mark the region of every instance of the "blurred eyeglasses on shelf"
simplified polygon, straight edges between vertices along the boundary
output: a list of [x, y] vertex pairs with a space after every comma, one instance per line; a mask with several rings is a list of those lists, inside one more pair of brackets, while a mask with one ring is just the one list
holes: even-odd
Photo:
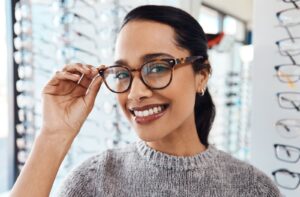
[[282, 120], [278, 120], [275, 125], [278, 132], [282, 137], [287, 138], [292, 138], [299, 137], [300, 135], [300, 119], [280, 119]]
[[42, 66], [38, 66], [27, 64], [20, 64], [18, 67], [18, 75], [20, 79], [24, 80], [28, 80], [33, 78], [35, 69], [38, 73], [46, 77], [48, 77], [55, 71], [53, 71], [48, 68], [43, 68]]
[[19, 136], [31, 135], [36, 134], [34, 133], [40, 129], [40, 128], [34, 126], [33, 123], [34, 122], [28, 121], [22, 121], [22, 123], [17, 124], [16, 127], [17, 132]]
[[274, 144], [274, 148], [276, 157], [277, 159], [285, 162], [294, 163], [298, 162], [300, 158], [300, 148], [298, 147], [288, 145], [280, 144]]
[[296, 25], [300, 25], [300, 18], [299, 7], [296, 2], [297, 1], [288, 1], [290, 2], [294, 2], [293, 5], [296, 5], [292, 8], [290, 8], [282, 10], [276, 13], [276, 16], [281, 25], [290, 26]]
[[297, 3], [298, 2], [300, 2], [299, 0], [281, 0], [285, 3], [289, 3], [294, 5], [293, 6], [296, 8], [300, 8], [299, 7]]
[[[98, 12], [96, 8], [95, 9], [95, 4], [98, 2], [91, 0], [65, 0], [63, 1], [59, 0], [55, 0], [52, 4], [52, 8], [54, 11], [58, 11], [62, 9], [68, 9], [68, 10], [76, 8], [76, 7], [83, 8], [83, 6], [87, 7], [88, 8], [94, 12], [94, 15], [97, 19], [98, 17]], [[80, 3], [82, 4], [79, 4]]]
[[77, 31], [72, 29], [71, 29], [68, 31], [60, 32], [56, 35], [53, 38], [54, 42], [57, 43], [62, 42], [66, 45], [69, 45], [75, 42], [76, 40], [81, 39], [90, 43], [97, 49], [99, 48], [96, 40], [90, 36], [82, 32]]
[[284, 83], [288, 83], [292, 84], [300, 81], [300, 65], [290, 64], [283, 64], [281, 65], [276, 65], [274, 68], [276, 72], [276, 75], [279, 80], [280, 81]]
[[32, 49], [32, 45], [33, 41], [32, 37], [28, 36], [19, 36], [15, 38], [14, 39], [14, 45], [17, 50], [20, 50], [25, 49], [30, 50]]
[[290, 171], [286, 169], [279, 169], [277, 170], [272, 172], [272, 174], [274, 178], [277, 185], [283, 188], [291, 190], [297, 189], [300, 183], [300, 173]]
[[30, 3], [21, 2], [17, 2], [15, 6], [15, 17], [17, 21], [19, 21], [25, 19], [31, 20], [31, 8], [29, 4]]
[[14, 59], [17, 64], [20, 64], [33, 65], [34, 57], [37, 58], [42, 58], [48, 60], [50, 60], [52, 62], [56, 60], [53, 57], [43, 53], [36, 50], [37, 51], [32, 51], [25, 49], [21, 49], [23, 50], [16, 51], [14, 54]]
[[30, 150], [32, 148], [33, 144], [33, 138], [31, 139], [26, 139], [26, 137], [20, 137], [22, 138], [18, 138], [16, 139], [16, 143], [18, 150]]
[[24, 34], [31, 35], [32, 33], [32, 25], [31, 21], [27, 20], [20, 20], [22, 21], [17, 21], [14, 25], [14, 31], [16, 35]]
[[279, 50], [280, 55], [285, 56], [296, 56], [300, 54], [300, 38], [298, 37], [294, 38], [292, 37], [290, 38], [282, 39], [278, 41], [275, 42]]
[[34, 109], [35, 108], [28, 108], [22, 107], [24, 108], [20, 108], [18, 111], [18, 116], [20, 121], [23, 122], [33, 122], [36, 116], [37, 117], [41, 117], [41, 114], [35, 112]]
[[33, 97], [33, 96], [23, 93], [17, 96], [17, 104], [19, 108], [24, 109], [33, 109], [35, 105], [37, 102], [41, 103], [41, 100]]
[[29, 155], [29, 151], [25, 150], [20, 150], [19, 152], [18, 150], [17, 157], [17, 162], [20, 164], [25, 164], [26, 161]]
[[53, 20], [54, 20], [54, 23], [56, 26], [65, 25], [73, 24], [77, 22], [77, 23], [86, 24], [92, 27], [97, 35], [98, 33], [99, 35], [98, 29], [94, 23], [94, 22], [87, 18], [77, 13], [68, 11], [70, 12], [61, 12], [56, 15]]
[[68, 61], [77, 60], [84, 63], [88, 60], [90, 61], [91, 57], [93, 57], [97, 62], [101, 62], [101, 61], [98, 55], [93, 53], [89, 51], [78, 47], [72, 46], [67, 46], [57, 50], [57, 56], [58, 60], [62, 60], [68, 62]]
[[18, 80], [16, 83], [16, 88], [18, 92], [33, 92], [34, 90], [34, 82], [31, 80]]
[[295, 109], [296, 111], [300, 111], [300, 92], [280, 92], [278, 93], [277, 94], [277, 98], [279, 106], [284, 109]]

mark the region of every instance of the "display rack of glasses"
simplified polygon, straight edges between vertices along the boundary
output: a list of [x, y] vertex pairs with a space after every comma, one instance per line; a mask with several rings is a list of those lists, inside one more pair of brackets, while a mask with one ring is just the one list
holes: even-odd
[[[275, 16], [276, 16], [278, 24], [276, 27], [275, 31], [279, 31], [283, 30], [284, 33], [280, 35], [286, 35], [286, 37], [277, 39], [275, 43], [279, 53], [280, 59], [288, 59], [288, 61], [274, 66], [275, 72], [275, 77], [277, 77], [277, 85], [279, 82], [283, 89], [275, 93], [275, 97], [277, 100], [278, 106], [289, 117], [284, 117], [276, 121], [274, 130], [275, 128], [277, 130], [280, 137], [280, 143], [274, 143], [273, 148], [275, 153], [274, 155], [280, 165], [279, 169], [273, 170], [272, 175], [276, 183], [282, 192], [283, 193], [289, 196], [294, 196], [295, 194], [299, 194], [300, 188], [299, 189], [300, 181], [300, 173], [298, 165], [300, 158], [300, 151], [299, 142], [295, 147], [293, 144], [295, 140], [299, 139], [300, 135], [300, 90], [299, 86], [300, 76], [300, 67], [299, 63], [300, 47], [300, 0], [284, 0], [277, 2], [283, 9], [276, 12]], [[297, 115], [295, 116], [295, 111]]]
[[34, 91], [33, 86], [34, 76], [32, 72], [31, 73], [32, 68], [33, 56], [34, 53], [32, 45], [32, 25], [31, 6], [30, 1], [23, 0], [16, 3], [14, 11], [16, 21], [14, 25], [14, 32], [16, 36], [14, 39], [14, 44], [15, 50], [14, 57], [15, 61], [18, 65], [18, 76], [17, 80], [15, 84], [17, 93], [16, 95], [17, 111], [16, 109], [17, 116], [15, 137], [16, 157], [16, 165], [18, 170], [20, 170], [24, 164], [31, 148], [35, 133], [34, 124], [35, 108], [33, 100]]
[[[18, 115], [19, 120], [16, 126], [16, 147], [18, 173], [22, 168], [26, 160], [34, 139], [41, 126], [41, 101], [40, 96], [43, 86], [50, 78], [55, 71], [61, 69], [65, 64], [77, 62], [82, 63], [87, 63], [95, 66], [112, 63], [116, 35], [122, 19], [126, 13], [131, 7], [126, 5], [121, 5], [118, 0], [56, 0], [52, 1], [32, 0], [20, 0], [15, 7], [15, 18], [14, 31], [16, 35], [14, 42], [16, 50], [14, 54], [14, 59], [18, 69], [16, 71], [19, 78], [16, 82], [17, 95]], [[55, 191], [61, 181], [70, 170], [72, 168], [82, 162], [86, 158], [96, 153], [103, 151], [108, 148], [120, 147], [136, 139], [135, 135], [124, 118], [116, 104], [115, 96], [106, 89], [102, 87], [96, 101], [95, 107], [83, 126], [81, 131], [75, 140], [58, 173], [53, 191]]]
[[244, 45], [239, 42], [235, 42], [233, 38], [231, 46], [225, 51], [220, 51], [216, 48], [212, 48], [209, 52], [213, 73], [208, 85], [210, 89], [212, 96], [216, 106], [216, 117], [210, 135], [210, 142], [219, 148], [242, 160], [249, 160], [250, 156], [250, 149], [249, 144], [250, 132], [249, 127], [250, 111], [249, 106], [251, 102], [250, 96], [251, 90], [251, 80], [250, 76], [249, 65], [242, 62], [240, 57], [239, 52]]

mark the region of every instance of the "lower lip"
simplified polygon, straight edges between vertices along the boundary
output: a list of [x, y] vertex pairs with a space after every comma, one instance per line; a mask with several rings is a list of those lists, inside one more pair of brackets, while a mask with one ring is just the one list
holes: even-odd
[[150, 115], [145, 117], [136, 117], [135, 115], [135, 121], [140, 124], [146, 124], [156, 120], [160, 118], [161, 117], [166, 113], [167, 109], [166, 109], [161, 112], [157, 114]]

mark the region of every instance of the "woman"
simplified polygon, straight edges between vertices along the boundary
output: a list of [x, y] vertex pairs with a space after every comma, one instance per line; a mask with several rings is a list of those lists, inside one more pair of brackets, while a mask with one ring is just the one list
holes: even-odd
[[41, 133], [37, 138], [31, 154], [12, 191], [12, 196], [48, 196], [59, 167], [69, 148], [91, 110], [102, 82], [112, 91], [116, 93], [120, 105], [125, 115], [141, 140], [122, 149], [112, 149], [91, 158], [84, 162], [69, 175], [61, 188], [58, 196], [231, 196], [279, 196], [279, 191], [268, 177], [250, 165], [237, 160], [225, 153], [218, 150], [209, 144], [207, 139], [215, 114], [214, 104], [206, 87], [210, 75], [211, 69], [207, 59], [207, 47], [205, 35], [200, 25], [190, 15], [179, 9], [166, 6], [141, 6], [131, 11], [125, 18], [116, 43], [115, 65], [110, 67], [103, 67], [95, 68], [89, 65], [75, 64], [65, 66], [63, 70], [58, 72], [47, 84], [43, 92], [43, 125]]

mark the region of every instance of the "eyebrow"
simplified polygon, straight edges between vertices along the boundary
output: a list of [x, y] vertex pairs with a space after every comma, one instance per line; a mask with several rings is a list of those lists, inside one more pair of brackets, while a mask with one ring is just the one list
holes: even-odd
[[[163, 57], [168, 58], [174, 58], [173, 56], [167, 53], [149, 53], [151, 54], [146, 54], [141, 57], [140, 59], [142, 62], [146, 62], [152, 60]], [[126, 60], [123, 60], [121, 59], [114, 62], [115, 65], [120, 65], [129, 66], [129, 65]]]

